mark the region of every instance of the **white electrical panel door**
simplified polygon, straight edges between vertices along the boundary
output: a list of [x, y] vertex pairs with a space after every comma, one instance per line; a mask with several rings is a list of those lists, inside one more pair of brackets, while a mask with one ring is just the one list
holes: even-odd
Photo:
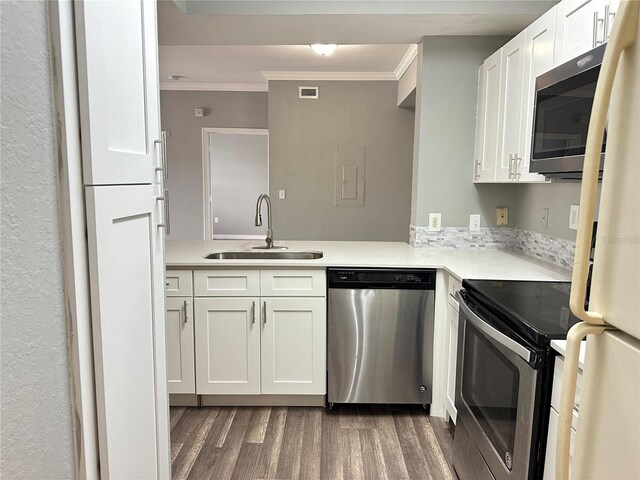
[[262, 394], [297, 394], [322, 395], [326, 393], [326, 300], [322, 298], [262, 298], [263, 311], [262, 352]]
[[154, 170], [162, 166], [160, 134], [158, 64], [155, 0], [93, 0], [75, 3], [79, 93], [82, 141], [84, 185], [142, 184], [154, 183], [163, 172]]
[[551, 9], [539, 18], [525, 30], [525, 46], [524, 87], [522, 113], [522, 128], [520, 154], [522, 159], [518, 169], [519, 181], [526, 182], [545, 182], [545, 176], [529, 172], [531, 153], [531, 145], [533, 129], [533, 113], [535, 98], [535, 82], [537, 77], [553, 68], [556, 14], [555, 9]]
[[501, 48], [502, 54], [501, 64], [502, 90], [500, 111], [499, 136], [501, 144], [496, 164], [496, 181], [513, 181], [518, 180], [517, 171], [518, 162], [521, 157], [520, 146], [523, 119], [522, 112], [523, 79], [524, 67], [525, 36], [523, 31]]
[[166, 307], [166, 332], [167, 354], [167, 370], [168, 390], [170, 394], [195, 394], [195, 373], [194, 338], [193, 297], [167, 297], [165, 301]]
[[261, 314], [258, 297], [217, 298], [195, 298], [196, 394], [260, 394], [260, 338]]
[[163, 229], [158, 226], [161, 220], [161, 207], [156, 200], [160, 187], [149, 185], [86, 187], [87, 221], [96, 394], [101, 477], [105, 479], [140, 478], [169, 478], [169, 425], [165, 346], [165, 327]]

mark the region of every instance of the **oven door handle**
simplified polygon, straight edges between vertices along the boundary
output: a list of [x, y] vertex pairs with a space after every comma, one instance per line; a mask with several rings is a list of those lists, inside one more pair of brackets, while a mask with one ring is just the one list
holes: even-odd
[[469, 321], [477, 328], [489, 337], [524, 359], [530, 365], [532, 355], [531, 351], [519, 343], [505, 335], [491, 326], [469, 308], [464, 299], [458, 291], [456, 295], [460, 307]]

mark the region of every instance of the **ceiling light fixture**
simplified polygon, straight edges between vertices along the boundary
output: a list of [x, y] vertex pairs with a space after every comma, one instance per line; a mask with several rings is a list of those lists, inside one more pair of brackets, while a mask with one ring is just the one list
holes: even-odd
[[337, 46], [337, 44], [312, 44], [310, 45], [314, 52], [322, 56], [325, 56], [330, 55], [336, 50]]

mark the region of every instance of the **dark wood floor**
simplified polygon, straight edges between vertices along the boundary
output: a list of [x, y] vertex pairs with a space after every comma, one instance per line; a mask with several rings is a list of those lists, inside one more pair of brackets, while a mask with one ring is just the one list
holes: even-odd
[[302, 479], [315, 480], [362, 479], [381, 480], [456, 479], [451, 466], [453, 431], [443, 419], [427, 416], [422, 409], [412, 409], [341, 406], [331, 414], [318, 407], [171, 407], [171, 422], [172, 469], [174, 479]]

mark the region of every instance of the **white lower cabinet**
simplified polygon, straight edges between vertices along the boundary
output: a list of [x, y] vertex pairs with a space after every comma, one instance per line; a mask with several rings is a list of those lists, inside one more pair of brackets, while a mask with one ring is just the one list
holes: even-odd
[[326, 389], [326, 360], [326, 304], [324, 298], [263, 298], [263, 315], [261, 350], [262, 394], [294, 394], [323, 395]]
[[248, 297], [226, 298], [195, 298], [195, 356], [197, 368], [196, 394], [260, 394], [260, 321], [258, 309], [259, 297]]
[[167, 370], [168, 394], [195, 394], [194, 328], [193, 303], [193, 297], [178, 297], [170, 296], [165, 299], [166, 319]]
[[458, 318], [459, 314], [458, 309], [458, 303], [455, 298], [455, 294], [461, 287], [461, 283], [453, 277], [449, 276], [447, 282], [447, 325], [448, 329], [447, 338], [447, 352], [445, 398], [445, 408], [447, 413], [455, 424], [457, 417], [457, 411], [455, 407], [455, 394], [456, 378], [457, 356]]
[[[255, 395], [266, 394], [289, 395], [325, 395], [326, 388], [326, 291], [324, 270], [206, 270], [194, 272], [195, 347], [196, 395]], [[230, 293], [226, 296], [220, 296], [225, 291]]]

